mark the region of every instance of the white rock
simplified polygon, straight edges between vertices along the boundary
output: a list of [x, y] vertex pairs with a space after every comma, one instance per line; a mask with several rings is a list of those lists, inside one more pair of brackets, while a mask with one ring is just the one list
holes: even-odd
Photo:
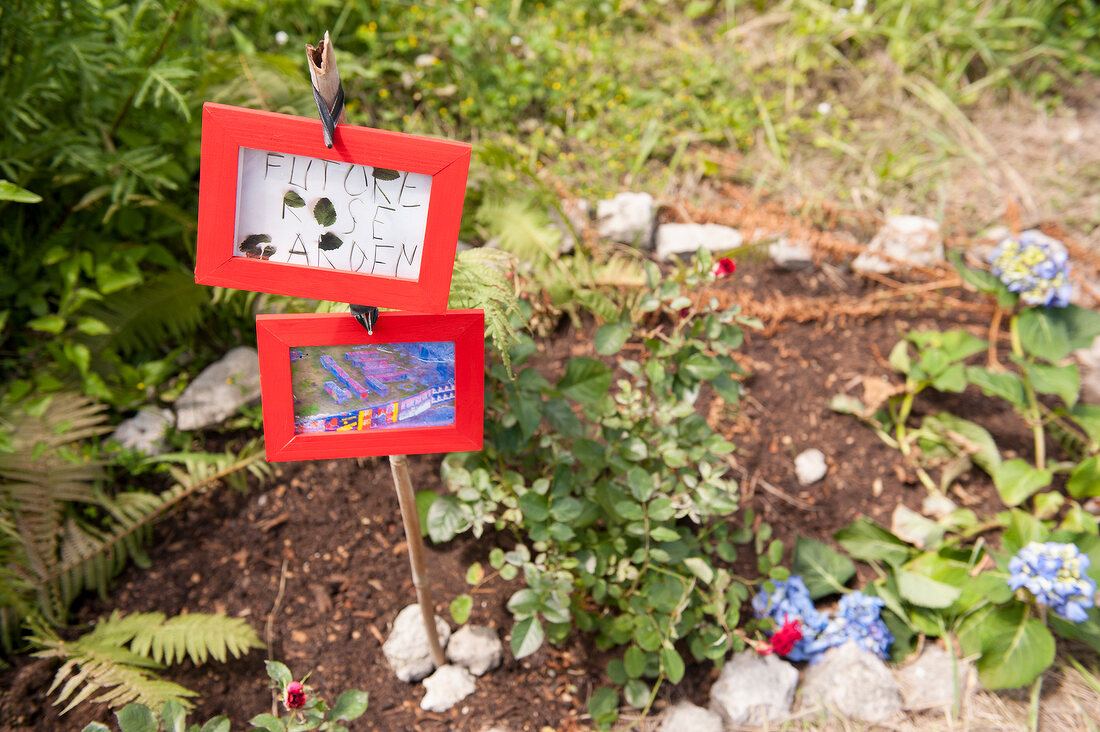
[[1088, 404], [1100, 405], [1100, 336], [1096, 336], [1090, 348], [1077, 350], [1072, 354], [1078, 363], [1081, 379], [1081, 401]]
[[932, 267], [945, 261], [944, 247], [938, 223], [927, 218], [903, 215], [888, 216], [884, 225], [868, 245], [868, 251], [859, 255], [851, 265], [856, 272], [892, 273], [899, 268], [899, 264], [874, 255], [879, 252], [905, 264]]
[[[387, 660], [399, 679], [408, 682], [414, 682], [424, 678], [433, 671], [436, 667], [431, 655], [431, 650], [419, 604], [412, 604], [400, 611], [393, 623], [393, 628], [382, 649]], [[442, 618], [435, 616], [435, 622], [441, 645], [446, 646], [450, 633], [450, 628]]]
[[657, 732], [723, 732], [723, 724], [722, 717], [713, 711], [700, 707], [688, 701], [682, 701], [665, 711], [661, 716], [661, 724]]
[[795, 470], [798, 481], [803, 485], [810, 485], [822, 479], [827, 474], [827, 466], [825, 456], [819, 449], [808, 449], [799, 454], [795, 459]]
[[475, 679], [465, 668], [451, 665], [444, 665], [423, 681], [426, 693], [420, 704], [422, 709], [432, 712], [444, 712], [475, 691]]
[[168, 430], [175, 423], [175, 416], [170, 410], [154, 407], [144, 407], [135, 416], [120, 423], [110, 437], [125, 448], [137, 450], [151, 456], [160, 454], [165, 448], [163, 440]]
[[957, 504], [945, 495], [940, 493], [930, 493], [922, 500], [921, 509], [923, 513], [936, 519], [942, 519], [948, 516], [958, 509]]
[[785, 720], [790, 711], [799, 675], [797, 670], [790, 664], [773, 655], [761, 656], [750, 650], [735, 655], [724, 666], [716, 683], [712, 686], [710, 707], [724, 719], [727, 726], [748, 725], [758, 725]]
[[483, 626], [465, 625], [453, 634], [448, 642], [446, 650], [447, 659], [453, 663], [464, 667], [476, 676], [481, 676], [489, 670], [499, 666], [503, 658], [503, 646], [496, 631], [491, 628]]
[[219, 361], [204, 369], [186, 389], [176, 402], [177, 426], [180, 430], [192, 430], [218, 424], [236, 412], [239, 407], [258, 398], [260, 394], [259, 365], [256, 348], [241, 346], [231, 350]]
[[622, 192], [610, 199], [597, 202], [596, 216], [597, 230], [600, 236], [625, 244], [638, 245], [644, 248], [650, 248], [654, 221], [654, 199], [649, 193], [640, 193]]
[[787, 270], [799, 270], [811, 268], [814, 264], [813, 251], [809, 244], [803, 241], [793, 242], [786, 236], [770, 244], [768, 248], [769, 256], [775, 265]]
[[904, 708], [908, 710], [919, 710], [954, 706], [957, 694], [960, 701], [968, 686], [968, 681], [973, 668], [970, 662], [955, 658], [938, 645], [928, 645], [918, 659], [896, 671], [895, 675], [901, 690]]
[[724, 252], [740, 247], [744, 241], [741, 233], [736, 229], [718, 224], [678, 223], [669, 223], [658, 226], [656, 236], [656, 256], [663, 260], [679, 254], [694, 254], [700, 247], [715, 252]]
[[853, 641], [836, 648], [829, 649], [821, 662], [808, 668], [805, 672], [800, 693], [800, 708], [804, 710], [819, 707], [835, 711], [846, 718], [862, 722], [877, 723], [891, 717], [902, 709], [902, 697], [898, 685], [885, 665], [877, 656], [862, 650]]

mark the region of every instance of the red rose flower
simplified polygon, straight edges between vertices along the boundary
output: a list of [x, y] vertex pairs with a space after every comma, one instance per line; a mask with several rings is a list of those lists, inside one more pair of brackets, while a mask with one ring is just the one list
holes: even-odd
[[291, 681], [286, 687], [284, 695], [284, 704], [288, 710], [294, 710], [302, 708], [306, 701], [304, 689], [302, 683], [295, 681]]
[[714, 265], [712, 269], [712, 274], [717, 278], [721, 278], [733, 274], [736, 270], [736, 264], [731, 258], [720, 258]]
[[772, 650], [778, 655], [782, 656], [788, 654], [796, 643], [802, 639], [802, 633], [800, 627], [800, 622], [797, 618], [786, 622], [772, 635], [770, 643]]

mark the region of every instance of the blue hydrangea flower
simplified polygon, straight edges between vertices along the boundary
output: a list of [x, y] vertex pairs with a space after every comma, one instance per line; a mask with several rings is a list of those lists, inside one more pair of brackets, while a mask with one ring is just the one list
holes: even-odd
[[810, 656], [807, 650], [827, 624], [827, 618], [818, 612], [802, 579], [796, 575], [791, 575], [787, 581], [773, 581], [775, 592], [769, 593], [761, 589], [753, 599], [752, 604], [756, 618], [771, 618], [777, 628], [792, 620], [799, 619], [802, 639], [796, 642], [786, 657], [793, 661], [802, 661], [809, 660]]
[[1075, 544], [1052, 542], [1043, 543], [1033, 542], [1021, 549], [1009, 562], [1010, 577], [1008, 583], [1013, 590], [1026, 589], [1039, 604], [1049, 606], [1054, 614], [1072, 622], [1082, 622], [1088, 619], [1087, 610], [1094, 605], [1097, 583], [1085, 574], [1090, 565], [1089, 556], [1082, 554]]
[[1068, 277], [1070, 270], [1066, 248], [1062, 243], [1035, 230], [1022, 232], [1018, 238], [1008, 237], [1001, 241], [990, 257], [991, 271], [1013, 292], [1018, 293], [1025, 304], [1055, 307], [1065, 307], [1070, 303], [1071, 289]]
[[826, 650], [853, 641], [863, 650], [874, 654], [883, 659], [887, 658], [888, 650], [894, 639], [881, 617], [881, 611], [885, 604], [881, 598], [865, 595], [857, 590], [841, 598], [835, 614], [830, 618], [826, 627], [809, 646], [807, 650], [811, 664], [820, 661]]

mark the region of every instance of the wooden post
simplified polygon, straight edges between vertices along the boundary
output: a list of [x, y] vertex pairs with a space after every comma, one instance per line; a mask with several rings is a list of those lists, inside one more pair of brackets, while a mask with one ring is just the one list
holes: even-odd
[[[389, 459], [407, 541], [412, 575], [434, 663], [439, 667], [446, 663], [435, 622], [435, 613], [424, 560], [424, 544], [421, 532], [418, 512], [408, 470], [407, 455], [391, 455]], [[317, 47], [307, 44], [306, 49], [307, 61], [313, 86], [330, 110], [340, 90], [340, 78], [330, 37], [327, 31]], [[342, 108], [337, 122], [346, 122], [346, 113]]]
[[433, 659], [437, 667], [444, 665], [445, 660], [435, 623], [435, 615], [430, 586], [424, 562], [424, 545], [420, 527], [419, 516], [408, 470], [407, 455], [390, 455], [389, 460], [405, 529], [412, 575], [427, 633]]

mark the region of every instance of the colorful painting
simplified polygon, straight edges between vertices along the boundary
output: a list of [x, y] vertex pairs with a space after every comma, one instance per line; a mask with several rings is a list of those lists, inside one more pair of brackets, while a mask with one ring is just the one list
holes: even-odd
[[358, 345], [293, 347], [289, 349], [295, 434], [334, 432], [352, 432], [455, 425], [455, 342], [398, 342]]

